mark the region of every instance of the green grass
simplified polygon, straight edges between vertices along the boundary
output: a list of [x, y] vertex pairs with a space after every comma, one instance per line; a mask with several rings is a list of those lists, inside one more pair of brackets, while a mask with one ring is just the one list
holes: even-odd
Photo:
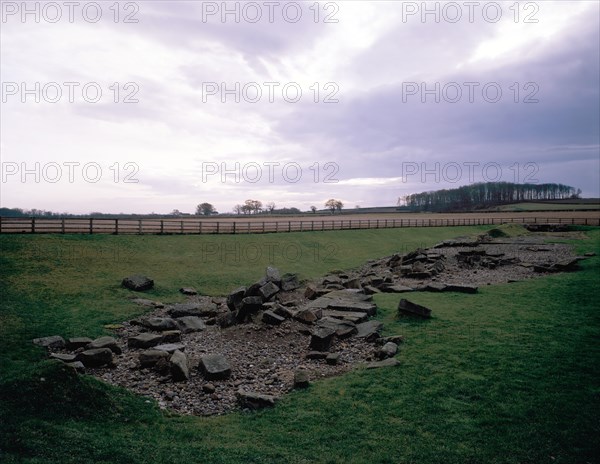
[[[130, 317], [140, 310], [124, 299], [128, 292], [119, 288], [119, 280], [129, 272], [147, 272], [158, 282], [150, 297], [175, 300], [179, 286], [194, 285], [207, 294], [219, 294], [261, 275], [266, 262], [247, 264], [198, 257], [197, 248], [212, 237], [2, 237], [2, 377], [0, 391], [0, 462], [65, 463], [199, 463], [311, 463], [598, 463], [600, 427], [600, 317], [596, 308], [600, 297], [600, 257], [583, 261], [583, 271], [530, 281], [482, 288], [477, 295], [418, 293], [408, 298], [432, 308], [434, 316], [429, 322], [395, 318], [399, 295], [376, 295], [380, 319], [386, 323], [386, 334], [404, 334], [407, 340], [398, 356], [400, 367], [375, 371], [357, 370], [346, 375], [314, 383], [308, 390], [287, 395], [275, 409], [213, 418], [181, 417], [158, 412], [154, 403], [86, 376], [75, 376], [57, 364], [41, 361], [41, 351], [30, 345], [30, 337], [58, 333], [68, 336], [102, 333], [102, 325]], [[332, 270], [357, 266], [365, 260], [458, 235], [481, 232], [481, 228], [360, 231], [229, 238], [264, 245], [259, 239], [311, 249], [311, 243], [336, 244], [337, 254], [276, 262], [282, 271], [298, 271], [306, 279]], [[68, 244], [85, 249], [123, 247], [128, 256], [115, 259], [90, 258], [63, 260], [47, 250]], [[600, 229], [585, 228], [590, 239], [577, 242], [578, 251], [600, 251]]]

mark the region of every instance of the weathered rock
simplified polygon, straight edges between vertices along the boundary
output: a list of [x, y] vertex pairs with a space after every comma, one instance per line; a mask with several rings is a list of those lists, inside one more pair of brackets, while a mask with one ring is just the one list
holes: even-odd
[[365, 285], [363, 289], [364, 293], [368, 295], [372, 295], [377, 293], [381, 293], [381, 290], [373, 286], [369, 285]]
[[298, 274], [293, 274], [287, 273], [282, 276], [281, 281], [281, 289], [284, 291], [291, 291], [296, 289], [300, 287], [299, 281], [297, 275]]
[[331, 309], [341, 311], [363, 312], [369, 315], [375, 315], [377, 308], [375, 304], [368, 301], [373, 298], [369, 295], [361, 294], [357, 290], [351, 289], [344, 289], [346, 290], [335, 291], [328, 294], [306, 304], [305, 307], [310, 309], [314, 308]]
[[331, 284], [340, 285], [342, 284], [342, 280], [339, 276], [335, 275], [327, 275], [329, 276], [325, 276], [322, 280], [322, 285], [329, 285]]
[[264, 285], [259, 288], [259, 292], [260, 296], [264, 299], [262, 301], [270, 299], [273, 296], [280, 291], [279, 287], [274, 283], [270, 281]]
[[143, 333], [133, 337], [128, 338], [128, 348], [149, 348], [158, 344], [163, 341], [163, 337], [164, 336], [150, 333]]
[[384, 292], [389, 293], [399, 293], [412, 292], [414, 289], [411, 287], [406, 286], [398, 284], [394, 284], [390, 285], [386, 285], [382, 286], [381, 290]]
[[362, 288], [361, 283], [359, 278], [353, 278], [343, 282], [343, 286], [346, 288], [351, 289], [358, 289]]
[[185, 345], [181, 343], [166, 343], [168, 344], [164, 344], [156, 345], [154, 348], [155, 350], [164, 351], [170, 354], [173, 354], [176, 350], [183, 351], [185, 350]]
[[312, 324], [318, 320], [322, 315], [322, 310], [316, 309], [301, 309], [294, 313], [293, 318], [303, 323], [308, 324]]
[[308, 285], [306, 288], [304, 295], [306, 299], [313, 300], [315, 299], [330, 293], [331, 290], [314, 286], [315, 285]]
[[278, 286], [282, 280], [281, 275], [278, 269], [274, 267], [270, 266], [266, 267], [265, 276], [267, 282], [271, 282]]
[[179, 329], [177, 322], [174, 319], [165, 317], [151, 317], [141, 321], [141, 324], [148, 329], [156, 331], [177, 330]]
[[322, 310], [322, 314], [323, 318], [328, 317], [337, 318], [335, 319], [340, 319], [351, 322], [355, 324], [363, 322], [367, 320], [368, 316], [366, 313], [358, 312], [353, 312], [332, 310], [326, 309], [328, 310]]
[[237, 320], [237, 312], [228, 312], [226, 313], [222, 313], [218, 315], [216, 319], [216, 323], [222, 328], [225, 328], [230, 327], [236, 324]]
[[159, 302], [147, 299], [141, 298], [137, 298], [132, 300], [132, 302], [141, 306], [143, 306], [153, 308], [163, 308], [164, 306], [163, 302]]
[[447, 284], [446, 287], [445, 291], [452, 292], [457, 292], [464, 293], [473, 294], [477, 293], [478, 289], [478, 287], [473, 285], [459, 284]]
[[378, 339], [377, 339], [376, 343], [380, 345], [383, 345], [388, 342], [392, 342], [396, 344], [404, 343], [405, 339], [402, 335], [394, 335], [392, 336], [383, 337]]
[[56, 349], [65, 347], [65, 340], [60, 336], [57, 335], [53, 336], [37, 338], [32, 340], [33, 344], [49, 349]]
[[255, 409], [274, 406], [277, 400], [277, 398], [273, 396], [269, 395], [252, 392], [247, 392], [240, 389], [237, 393], [238, 400], [242, 408]]
[[272, 311], [279, 316], [283, 317], [284, 319], [288, 319], [294, 316], [294, 311], [280, 304], [276, 304], [272, 307]]
[[228, 308], [232, 311], [237, 311], [241, 309], [242, 305], [242, 301], [246, 292], [246, 287], [239, 287], [234, 290], [227, 296], [226, 303]]
[[248, 296], [243, 298], [241, 307], [237, 314], [237, 319], [242, 322], [243, 322], [249, 319], [251, 315], [257, 313], [262, 307], [262, 297], [258, 296]]
[[267, 324], [274, 325], [278, 325], [285, 321], [285, 318], [280, 316], [269, 310], [263, 312], [262, 319], [262, 321]]
[[86, 349], [90, 350], [92, 349], [109, 348], [113, 353], [117, 354], [121, 354], [123, 349], [118, 345], [117, 340], [113, 337], [108, 336], [104, 336], [96, 339], [86, 346]]
[[217, 305], [213, 303], [181, 303], [179, 304], [175, 304], [168, 312], [171, 317], [176, 318], [187, 316], [208, 317], [212, 317], [216, 316], [217, 312]]
[[206, 325], [203, 320], [196, 316], [185, 316], [177, 319], [176, 321], [180, 331], [185, 334], [187, 333], [198, 332], [206, 329]]
[[210, 355], [201, 356], [199, 367], [206, 380], [223, 380], [228, 378], [231, 374], [231, 368], [225, 356], [218, 354], [214, 354]]
[[56, 359], [63, 362], [68, 363], [77, 361], [76, 360], [76, 355], [72, 354], [55, 353], [51, 353], [49, 357], [52, 359]]
[[326, 359], [326, 363], [330, 365], [337, 365], [340, 357], [340, 354], [338, 353], [329, 353], [325, 359]]
[[307, 388], [310, 384], [309, 379], [309, 375], [308, 371], [301, 369], [297, 369], [294, 373], [294, 388], [299, 389]]
[[215, 393], [216, 389], [215, 385], [211, 383], [207, 383], [202, 386], [203, 393], [210, 394]]
[[153, 280], [145, 276], [137, 274], [139, 275], [134, 275], [124, 278], [122, 282], [122, 286], [129, 289], [136, 291], [143, 291], [148, 290], [153, 288], [154, 284]]
[[334, 330], [337, 337], [341, 339], [346, 338], [356, 333], [357, 329], [355, 324], [349, 321], [328, 317], [324, 317], [316, 323], [317, 328], [328, 328]]
[[81, 373], [85, 372], [85, 367], [83, 363], [79, 361], [76, 361], [72, 362], [66, 362], [65, 365], [75, 370], [76, 372]]
[[172, 355], [170, 359], [170, 364], [171, 374], [174, 381], [183, 381], [189, 379], [189, 368], [187, 358], [183, 352], [176, 350]]
[[82, 362], [85, 367], [98, 367], [106, 365], [109, 365], [113, 363], [113, 351], [108, 348], [98, 348], [96, 349], [92, 349], [86, 350], [77, 354], [76, 360]]
[[312, 332], [310, 342], [310, 349], [316, 351], [328, 351], [335, 335], [335, 330], [329, 327], [316, 327]]
[[381, 334], [379, 334], [383, 327], [383, 323], [375, 320], [372, 320], [356, 325], [357, 331], [356, 338], [364, 338], [367, 342], [372, 342], [379, 338]]
[[383, 346], [383, 347], [378, 350], [376, 354], [379, 359], [381, 360], [389, 358], [395, 356], [398, 350], [398, 346], [396, 343], [392, 342], [386, 342]]
[[91, 338], [87, 337], [74, 337], [68, 339], [66, 344], [66, 348], [70, 350], [74, 350], [85, 347], [93, 341]]
[[447, 285], [439, 282], [431, 282], [427, 284], [416, 288], [418, 291], [437, 292], [442, 292], [447, 290]]
[[139, 354], [138, 358], [141, 368], [147, 368], [154, 367], [159, 360], [169, 358], [170, 354], [166, 351], [158, 350], [154, 349], [150, 349], [144, 351]]
[[179, 330], [168, 330], [170, 331], [166, 331], [162, 332], [162, 341], [165, 343], [176, 343], [181, 342], [181, 331]]
[[405, 299], [401, 299], [398, 306], [398, 313], [411, 316], [417, 316], [423, 318], [431, 318], [431, 309], [417, 304]]
[[179, 289], [180, 292], [185, 295], [197, 295], [198, 293], [196, 289], [191, 287], [183, 287]]
[[397, 359], [392, 357], [384, 360], [368, 363], [366, 366], [367, 369], [371, 369], [387, 367], [391, 367], [398, 366], [400, 363]]

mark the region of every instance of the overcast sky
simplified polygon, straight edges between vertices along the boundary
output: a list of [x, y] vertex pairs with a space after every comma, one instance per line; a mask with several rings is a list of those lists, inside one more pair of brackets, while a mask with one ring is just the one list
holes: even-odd
[[199, 202], [210, 202], [222, 213], [249, 198], [305, 210], [334, 197], [347, 207], [390, 206], [402, 195], [489, 180], [515, 182], [559, 182], [583, 189], [584, 196], [600, 197], [600, 15], [598, 2], [428, 2], [257, 2], [143, 1], [118, 3], [112, 1], [95, 3], [33, 2], [2, 2], [1, 41], [1, 206], [75, 213], [104, 212], [168, 213], [174, 209], [192, 213]]

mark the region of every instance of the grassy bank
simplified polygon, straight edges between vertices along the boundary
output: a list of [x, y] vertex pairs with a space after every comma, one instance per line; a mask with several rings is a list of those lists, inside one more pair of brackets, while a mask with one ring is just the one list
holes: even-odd
[[[158, 282], [150, 297], [173, 301], [180, 286], [193, 285], [206, 294], [224, 294], [228, 289], [259, 277], [272, 256], [277, 267], [311, 278], [332, 270], [357, 266], [366, 260], [452, 237], [482, 231], [477, 228], [355, 231], [248, 237], [55, 237], [2, 237], [2, 380], [0, 386], [0, 462], [215, 463], [253, 462], [408, 463], [597, 463], [600, 408], [598, 381], [600, 377], [599, 256], [583, 262], [583, 271], [525, 282], [486, 287], [478, 295], [414, 294], [410, 299], [433, 308], [435, 318], [426, 322], [395, 319], [399, 295], [378, 295], [379, 315], [389, 334], [403, 333], [407, 340], [398, 356], [400, 367], [376, 371], [357, 370], [342, 377], [317, 382], [308, 390], [287, 395], [274, 409], [250, 414], [241, 413], [215, 418], [178, 417], [161, 414], [152, 402], [40, 360], [41, 352], [30, 344], [30, 338], [57, 333], [65, 336], [102, 334], [104, 325], [132, 317], [140, 310], [126, 300], [127, 292], [119, 288], [120, 277], [132, 272], [146, 272]], [[264, 253], [254, 262], [235, 261], [235, 239], [245, 249], [286, 249], [289, 255]], [[587, 229], [590, 239], [577, 242], [580, 251], [600, 251], [598, 229]], [[293, 248], [303, 252], [291, 260]], [[214, 252], [230, 249], [228, 257]], [[328, 250], [325, 255], [310, 252]]]

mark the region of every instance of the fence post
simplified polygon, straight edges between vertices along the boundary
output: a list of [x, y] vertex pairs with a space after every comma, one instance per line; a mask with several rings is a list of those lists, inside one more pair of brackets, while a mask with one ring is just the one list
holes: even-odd
[[161, 220], [160, 223], [160, 234], [163, 234], [164, 230], [164, 220]]
[[216, 233], [219, 234], [220, 224], [220, 222], [218, 221], [216, 223], [217, 225], [216, 229]]
[[184, 234], [184, 223], [182, 219], [180, 222], [180, 230], [181, 234]]
[[251, 230], [251, 225], [250, 221], [248, 221], [247, 228], [247, 233], [250, 234]]
[[32, 217], [31, 228], [31, 232], [32, 234], [35, 233], [35, 217]]
[[236, 234], [236, 221], [234, 221], [233, 224], [233, 234]]
[[115, 218], [115, 235], [118, 235], [118, 225], [119, 219]]
[[314, 220], [311, 220], [311, 231], [314, 231]]
[[263, 220], [262, 225], [262, 233], [265, 233], [265, 223]]
[[291, 221], [288, 221], [288, 232], [291, 232]]
[[90, 218], [89, 221], [89, 234], [93, 234], [93, 218]]
[[61, 220], [61, 233], [64, 234], [65, 234], [65, 220], [63, 217]]
[[199, 220], [199, 234], [202, 234], [202, 222], [203, 221]]
[[275, 230], [276, 234], [278, 231], [278, 227], [279, 221], [276, 220], [275, 224], [276, 226], [276, 232]]
[[138, 222], [138, 234], [141, 235], [142, 233], [142, 219], [139, 219]]

